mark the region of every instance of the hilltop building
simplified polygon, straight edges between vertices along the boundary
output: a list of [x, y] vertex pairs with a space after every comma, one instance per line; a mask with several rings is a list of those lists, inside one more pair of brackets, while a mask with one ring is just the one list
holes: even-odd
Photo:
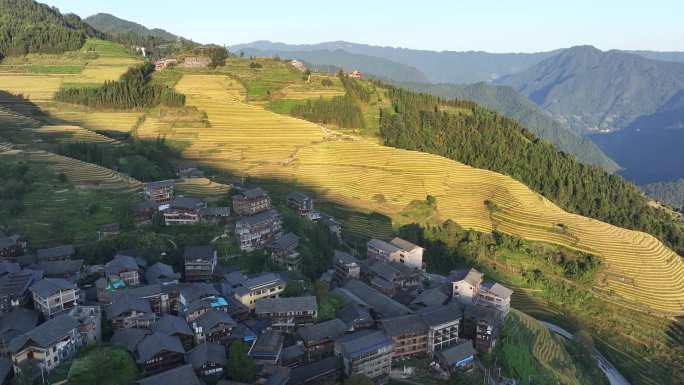
[[174, 193], [175, 182], [172, 180], [165, 180], [163, 181], [149, 182], [144, 184], [144, 192], [146, 199], [151, 200], [158, 204], [165, 204], [169, 203], [173, 199]]

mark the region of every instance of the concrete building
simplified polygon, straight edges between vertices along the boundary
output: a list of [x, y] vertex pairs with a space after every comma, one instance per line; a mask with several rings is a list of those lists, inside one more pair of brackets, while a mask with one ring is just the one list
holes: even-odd
[[267, 192], [260, 188], [254, 188], [246, 190], [239, 194], [237, 194], [232, 197], [233, 211], [241, 216], [251, 216], [271, 209], [271, 200]]
[[361, 267], [358, 259], [345, 252], [334, 250], [333, 265], [335, 272], [335, 277], [340, 283], [348, 279], [360, 279]]
[[381, 326], [387, 335], [391, 337], [394, 342], [392, 354], [392, 359], [396, 360], [408, 357], [425, 357], [428, 353], [428, 339], [429, 327], [420, 315], [414, 314], [384, 319], [379, 322]]
[[45, 278], [31, 285], [30, 290], [33, 296], [34, 308], [41, 313], [47, 318], [52, 318], [78, 305], [80, 291], [76, 284], [66, 280], [58, 278]]
[[214, 246], [210, 245], [205, 245], [203, 246], [188, 246], [184, 251], [184, 257], [185, 279], [188, 281], [206, 281], [211, 279], [218, 262], [217, 256], [217, 252]]
[[239, 242], [240, 249], [244, 251], [252, 251], [262, 248], [279, 237], [281, 233], [282, 225], [281, 215], [275, 209], [271, 209], [251, 216], [242, 218], [236, 222], [235, 232]]
[[271, 298], [264, 298], [256, 301], [255, 314], [258, 319], [263, 319], [270, 320], [274, 330], [291, 331], [298, 325], [311, 324], [315, 322], [317, 318], [318, 312], [316, 297], [312, 296], [305, 296], [303, 297]]
[[79, 324], [77, 320], [67, 314], [63, 314], [51, 319], [23, 334], [16, 337], [10, 342], [9, 347], [12, 357], [15, 373], [19, 373], [30, 365], [36, 365], [41, 372], [49, 372], [65, 361], [73, 357], [82, 344], [81, 335], [78, 330]]
[[425, 308], [418, 311], [418, 314], [422, 317], [423, 321], [427, 324], [429, 329], [428, 333], [427, 348], [429, 354], [434, 354], [434, 352], [447, 348], [459, 340], [460, 327], [463, 319], [463, 313], [459, 306], [451, 304], [444, 306], [437, 306]]
[[498, 283], [490, 281], [486, 281], [481, 284], [477, 295], [476, 302], [478, 305], [495, 308], [507, 315], [510, 310], [510, 303], [513, 292], [512, 290]]
[[78, 330], [81, 335], [81, 340], [84, 345], [88, 345], [100, 343], [102, 341], [101, 326], [102, 315], [100, 306], [95, 305], [93, 306], [88, 306], [80, 305], [71, 309], [68, 314], [79, 322]]
[[364, 330], [339, 338], [335, 343], [334, 350], [336, 355], [342, 359], [344, 372], [348, 377], [356, 374], [363, 375], [373, 380], [377, 383], [386, 381], [389, 377], [391, 371], [393, 342], [391, 338], [381, 331], [373, 330]]
[[234, 295], [237, 300], [247, 307], [252, 310], [256, 308], [256, 301], [265, 298], [278, 298], [280, 294], [284, 291], [286, 284], [280, 277], [273, 273], [262, 273], [262, 274], [244, 281], [239, 287], [234, 290]]
[[296, 249], [299, 244], [299, 237], [292, 233], [287, 233], [280, 237], [268, 245], [268, 249], [270, 252], [272, 261], [277, 264], [284, 267], [289, 271], [298, 271], [301, 267], [301, 257], [299, 253]]
[[483, 277], [483, 274], [472, 268], [470, 269], [460, 270], [452, 272], [449, 279], [452, 283], [453, 290], [452, 297], [465, 305], [469, 305], [474, 303], [479, 292]]
[[151, 200], [158, 204], [166, 204], [170, 202], [173, 198], [174, 194], [175, 182], [172, 180], [164, 180], [162, 181], [149, 182], [144, 184], [144, 192], [146, 199]]
[[397, 262], [414, 268], [423, 269], [423, 248], [400, 238], [396, 237], [390, 243], [375, 239], [371, 239], [367, 244], [367, 255], [369, 259], [376, 259]]

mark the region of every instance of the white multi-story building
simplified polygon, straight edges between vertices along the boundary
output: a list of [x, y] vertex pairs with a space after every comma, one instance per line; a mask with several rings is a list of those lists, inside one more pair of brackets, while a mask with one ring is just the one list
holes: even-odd
[[51, 318], [76, 306], [77, 306], [79, 298], [79, 290], [76, 284], [61, 278], [45, 278], [31, 285], [30, 290], [33, 296], [34, 307], [47, 318]]
[[371, 239], [367, 244], [367, 254], [368, 258], [377, 259], [401, 263], [414, 268], [423, 269], [423, 248], [400, 238], [396, 237], [390, 243], [375, 239]]

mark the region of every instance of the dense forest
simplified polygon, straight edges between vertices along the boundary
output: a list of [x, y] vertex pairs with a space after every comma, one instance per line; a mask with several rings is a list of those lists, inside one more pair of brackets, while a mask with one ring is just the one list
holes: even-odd
[[105, 82], [101, 87], [91, 87], [63, 89], [56, 93], [55, 99], [59, 101], [84, 105], [97, 108], [130, 109], [152, 107], [162, 105], [177, 107], [185, 104], [185, 96], [176, 92], [168, 86], [157, 84], [149, 84], [150, 74], [154, 71], [154, 66], [148, 62], [140, 66], [129, 69], [118, 81]]
[[[583, 165], [572, 156], [558, 151], [550, 144], [535, 137], [515, 121], [467, 101], [446, 101], [430, 95], [417, 93], [385, 85], [393, 107], [380, 112], [380, 133], [386, 145], [431, 153], [447, 157], [475, 167], [487, 169], [511, 176], [553, 201], [565, 210], [601, 220], [618, 226], [647, 232], [659, 238], [679, 253], [684, 255], [684, 234], [681, 228], [675, 224], [668, 213], [650, 206], [638, 188], [621, 177], [609, 174], [598, 167]], [[445, 112], [447, 108], [464, 109], [464, 114]]]
[[175, 167], [171, 161], [180, 156], [177, 151], [168, 145], [164, 139], [160, 138], [156, 140], [149, 140], [133, 139], [124, 146], [111, 146], [94, 143], [78, 142], [62, 144], [57, 150], [59, 154], [119, 171], [144, 182], [171, 178], [175, 178]]
[[641, 186], [642, 190], [651, 197], [661, 202], [668, 204], [677, 209], [682, 210], [684, 209], [684, 178], [669, 182], [659, 182]]
[[313, 101], [309, 100], [304, 104], [296, 105], [290, 112], [292, 116], [302, 118], [314, 122], [326, 124], [333, 124], [341, 128], [363, 128], [365, 125], [361, 109], [355, 103], [352, 97], [348, 94], [344, 96], [337, 96], [330, 99], [326, 99], [320, 98]]
[[14, 215], [18, 214], [24, 209], [23, 200], [24, 195], [30, 191], [33, 185], [33, 177], [29, 165], [23, 162], [8, 161], [4, 160], [0, 164], [0, 178], [3, 182], [0, 186], [0, 211]]
[[0, 0], [0, 59], [5, 56], [21, 55], [29, 53], [60, 53], [65, 51], [81, 49], [87, 37], [105, 37], [101, 33], [82, 21], [78, 16], [70, 14], [64, 16], [55, 8], [29, 0]]

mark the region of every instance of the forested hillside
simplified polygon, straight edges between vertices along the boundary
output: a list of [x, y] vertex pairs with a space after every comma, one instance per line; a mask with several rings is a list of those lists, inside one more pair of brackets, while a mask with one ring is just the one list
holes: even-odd
[[509, 87], [497, 86], [484, 83], [478, 83], [470, 85], [436, 84], [414, 84], [400, 84], [415, 91], [424, 92], [447, 99], [453, 99], [470, 100], [518, 121], [536, 136], [552, 143], [561, 151], [575, 155], [583, 163], [600, 166], [611, 173], [618, 169], [618, 165], [598, 148], [592, 141], [573, 131], [550, 117], [532, 102]]
[[518, 123], [468, 101], [444, 101], [431, 95], [417, 93], [394, 87], [388, 87], [388, 95], [392, 102], [392, 109], [380, 111], [380, 132], [386, 145], [437, 154], [465, 163], [474, 167], [492, 170], [514, 177], [568, 211], [595, 218], [618, 226], [647, 232], [654, 235], [672, 247], [680, 254], [684, 253], [684, 235], [681, 228], [675, 225], [669, 215], [663, 211], [650, 207], [638, 188], [620, 177], [609, 174], [599, 168], [583, 165], [571, 157], [559, 152], [551, 145], [538, 139]]
[[5, 56], [21, 55], [29, 53], [58, 53], [81, 48], [88, 37], [102, 37], [102, 34], [73, 14], [63, 15], [55, 8], [29, 0], [0, 0], [0, 59]]
[[162, 104], [169, 106], [182, 106], [185, 102], [185, 96], [176, 92], [168, 86], [159, 84], [149, 84], [149, 77], [154, 69], [153, 64], [148, 63], [128, 70], [119, 81], [107, 82], [99, 87], [67, 88], [61, 90], [55, 94], [55, 99], [64, 102], [84, 105], [89, 107], [119, 109], [128, 109], [152, 107]]
[[684, 179], [680, 179], [672, 182], [661, 182], [644, 185], [642, 188], [647, 195], [659, 201], [670, 205], [678, 209], [684, 209]]
[[140, 24], [125, 20], [106, 13], [99, 13], [83, 19], [84, 21], [98, 30], [113, 35], [131, 33], [137, 34], [143, 36], [149, 36], [168, 41], [176, 41], [179, 37], [165, 30], [156, 28], [150, 29]]

